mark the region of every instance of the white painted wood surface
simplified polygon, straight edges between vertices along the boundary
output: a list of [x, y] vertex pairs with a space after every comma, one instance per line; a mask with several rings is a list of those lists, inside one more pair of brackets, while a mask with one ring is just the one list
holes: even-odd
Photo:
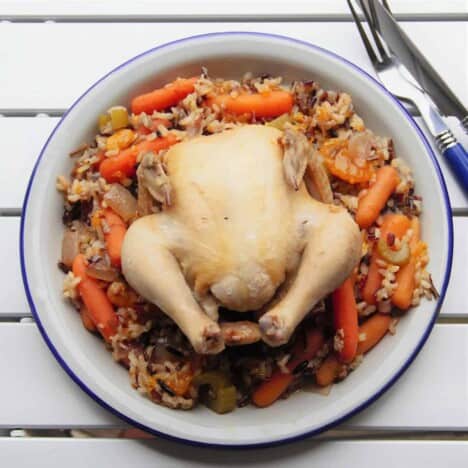
[[[465, 403], [468, 390], [468, 324], [437, 324], [420, 354], [407, 371], [387, 393], [362, 413], [341, 425], [340, 429], [359, 430], [422, 430], [426, 431], [455, 430], [468, 431], [468, 407]], [[122, 422], [100, 407], [74, 384], [51, 356], [34, 323], [9, 323], [0, 325], [0, 366], [2, 370], [2, 398], [0, 402], [0, 427], [47, 428], [59, 428], [82, 427], [95, 428], [125, 426]]]
[[[306, 40], [328, 48], [346, 57], [373, 74], [371, 65], [363, 51], [362, 44], [352, 23], [329, 23], [267, 23], [246, 23], [241, 25], [230, 23], [89, 24], [5, 24], [0, 26], [0, 57], [8, 57], [8, 65], [0, 75], [0, 109], [35, 114], [35, 110], [54, 109], [65, 109], [89, 86], [110, 69], [134, 55], [164, 42], [187, 35], [224, 30], [241, 29], [280, 33]], [[0, 173], [3, 182], [0, 186], [0, 209], [7, 211], [16, 210], [20, 207], [30, 170], [41, 148], [57, 119], [14, 117], [4, 117], [0, 122], [0, 133], [10, 137], [0, 139], [0, 153], [18, 157], [18, 164], [10, 165], [10, 157], [0, 159]], [[460, 67], [460, 58], [468, 56], [467, 41], [468, 26], [461, 22], [408, 22], [403, 24], [412, 38], [427, 54], [431, 61], [464, 102], [468, 102], [468, 67]], [[458, 210], [468, 208], [468, 198], [461, 191], [448, 170], [445, 170], [453, 208]], [[111, 54], [104, 54], [98, 45], [104, 36], [113, 47]], [[453, 124], [453, 129], [468, 148], [468, 138], [457, 125]], [[447, 56], [446, 52], [454, 43], [459, 44], [458, 53]], [[34, 37], [35, 47], [31, 48], [31, 37]], [[447, 168], [442, 160], [443, 170]], [[34, 79], [30, 78], [34, 69]], [[14, 42], [15, 48], [9, 46]]]
[[[342, 0], [290, 0], [286, 2], [282, 0], [239, 0], [235, 2], [225, 1], [197, 0], [195, 9], [193, 0], [175, 0], [168, 2], [149, 0], [112, 0], [110, 8], [109, 2], [90, 0], [79, 1], [75, 0], [65, 2], [61, 0], [0, 0], [0, 17], [14, 19], [23, 17], [56, 18], [116, 18], [120, 17], [126, 19], [146, 17], [159, 18], [181, 18], [195, 19], [199, 17], [217, 18], [230, 16], [243, 17], [292, 18], [306, 16], [316, 19], [333, 17], [349, 19], [350, 15], [346, 2]], [[467, 6], [465, 0], [411, 0], [389, 0], [393, 12], [401, 16], [408, 17], [427, 18], [454, 17], [467, 13]]]
[[[20, 221], [18, 217], [0, 217], [0, 256], [3, 266], [1, 274], [2, 288], [0, 288], [0, 317], [17, 317], [30, 316], [29, 310], [20, 275], [19, 248], [18, 244], [19, 226]], [[440, 314], [445, 317], [468, 317], [468, 300], [462, 279], [468, 277], [468, 217], [454, 217], [454, 248], [455, 254], [453, 263], [452, 280], [449, 285], [445, 301]]]
[[[367, 468], [421, 467], [428, 468], [438, 468], [445, 466], [452, 468], [465, 468], [468, 455], [468, 444], [459, 441], [306, 441], [283, 447], [252, 451], [214, 451], [191, 447], [182, 447], [178, 444], [161, 440], [144, 441], [76, 439], [23, 439], [0, 439], [0, 460], [15, 460], [15, 468], [46, 468], [64, 466], [68, 468], [97, 467], [103, 468], [123, 466], [178, 468], [182, 466], [198, 467], [219, 466], [234, 468], [283, 466], [287, 465], [300, 468], [321, 467], [346, 468], [354, 467]], [[128, 465], [123, 464], [122, 460], [128, 460]]]
[[[311, 42], [340, 54], [364, 68], [369, 73], [374, 74], [354, 24], [349, 22], [287, 23], [212, 23], [72, 23], [2, 24], [0, 28], [0, 57], [6, 57], [8, 66], [3, 67], [0, 77], [0, 109], [65, 109], [93, 83], [110, 70], [133, 56], [158, 45], [180, 38], [209, 32], [238, 30], [268, 32], [286, 35]], [[466, 60], [467, 50], [467, 24], [462, 22], [404, 22], [403, 26], [413, 40], [426, 53], [427, 57], [464, 103], [468, 101], [468, 90], [467, 86], [468, 68], [460, 66], [460, 60]], [[452, 48], [454, 53], [447, 54]]]
[[22, 206], [26, 188], [33, 168], [42, 147], [59, 119], [46, 117], [0, 117], [0, 164], [0, 210], [5, 212], [18, 211]]
[[[19, 255], [19, 231], [20, 217], [0, 217], [0, 257], [2, 265], [2, 271], [1, 276], [2, 286], [0, 289], [0, 318], [9, 317], [22, 317], [31, 315], [24, 290], [21, 278]], [[0, 323], [0, 329], [4, 325]]]
[[[425, 430], [461, 430], [468, 431], [468, 406], [464, 404], [468, 390], [468, 325], [443, 324], [436, 325], [426, 345], [409, 369], [387, 393], [362, 413], [341, 425], [340, 429], [359, 430]], [[35, 325], [31, 323], [8, 323], [0, 326], [0, 367], [2, 371], [2, 398], [0, 402], [0, 427], [47, 428], [65, 428], [76, 427], [97, 428], [124, 427], [124, 423], [103, 409], [75, 385], [49, 353]]]
[[[0, 397], [0, 430], [22, 427], [35, 429], [84, 427], [91, 428], [124, 427], [123, 423], [96, 404], [74, 384], [51, 356], [34, 323], [13, 323], [20, 318], [30, 316], [21, 281], [18, 254], [19, 218], [11, 215], [18, 214], [29, 175], [40, 149], [59, 118], [50, 116], [34, 117], [37, 112], [51, 110], [61, 112], [96, 79], [131, 56], [162, 43], [185, 36], [223, 30], [262, 31], [288, 35], [312, 42], [339, 53], [372, 73], [372, 69], [352, 22], [344, 0], [240, 0], [236, 2], [176, 0], [165, 2], [146, 0], [81, 1], [41, 0], [0, 0], [0, 115], [0, 177], [0, 258], [2, 262], [0, 297], [0, 365], [3, 370]], [[454, 430], [468, 435], [468, 323], [468, 299], [466, 293], [468, 265], [468, 200], [442, 164], [455, 213], [455, 254], [452, 276], [440, 320], [420, 355], [394, 387], [369, 408], [340, 427], [340, 431], [351, 431], [354, 440], [323, 441], [311, 440], [275, 449], [243, 452], [196, 449], [158, 439], [150, 441], [96, 439], [0, 438], [0, 466], [110, 466], [118, 468], [122, 466], [259, 466], [271, 465], [352, 467], [359, 466], [465, 467], [468, 459], [468, 441], [436, 441], [436, 433], [450, 439]], [[468, 98], [468, 4], [466, 0], [389, 0], [393, 10], [404, 20], [403, 27], [466, 105]], [[386, 437], [387, 431], [398, 431], [400, 440], [356, 440], [376, 434]], [[468, 139], [450, 119], [449, 123], [468, 148]], [[429, 431], [431, 440], [404, 440], [423, 438], [413, 431]]]

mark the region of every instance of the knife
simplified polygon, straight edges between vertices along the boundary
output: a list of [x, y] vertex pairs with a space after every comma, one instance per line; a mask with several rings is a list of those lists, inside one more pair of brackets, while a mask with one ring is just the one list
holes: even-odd
[[375, 1], [368, 1], [369, 9], [375, 26], [385, 40], [389, 47], [411, 73], [421, 86], [431, 97], [443, 115], [454, 115], [459, 119], [466, 133], [468, 133], [468, 111], [465, 107], [427, 60], [397, 23], [390, 11], [387, 2], [384, 0], [385, 7], [379, 0]]

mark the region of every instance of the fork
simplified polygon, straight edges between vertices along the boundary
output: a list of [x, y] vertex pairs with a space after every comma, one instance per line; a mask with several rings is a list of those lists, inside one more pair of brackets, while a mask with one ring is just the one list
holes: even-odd
[[[438, 110], [430, 97], [421, 87], [408, 70], [390, 50], [375, 28], [371, 16], [363, 0], [359, 0], [360, 6], [369, 27], [375, 46], [370, 41], [358, 16], [351, 0], [347, 0], [351, 12], [368, 55], [380, 81], [394, 96], [400, 100], [414, 105], [419, 111], [428, 129], [434, 138], [437, 148], [447, 161], [451, 169], [464, 191], [468, 194], [468, 155], [461, 144], [457, 140], [440, 116]], [[373, 0], [368, 0], [369, 7], [373, 9]]]

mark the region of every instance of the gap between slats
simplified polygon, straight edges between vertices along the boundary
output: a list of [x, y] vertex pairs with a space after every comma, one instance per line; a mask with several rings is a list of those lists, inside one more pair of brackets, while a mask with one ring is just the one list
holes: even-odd
[[[196, 2], [184, 0], [174, 0], [170, 2], [153, 2], [145, 0], [135, 0], [130, 3], [123, 0], [113, 0], [111, 8], [106, 2], [66, 2], [55, 0], [2, 0], [2, 9], [0, 18], [15, 21], [38, 21], [51, 20], [72, 22], [87, 21], [139, 21], [162, 21], [166, 22], [179, 21], [270, 21], [280, 20], [285, 21], [322, 21], [326, 20], [343, 21], [351, 21], [351, 16], [347, 4], [342, 0], [291, 0], [286, 3], [280, 0], [239, 0], [235, 3], [229, 2], [215, 2], [208, 0], [200, 0]], [[425, 1], [423, 7], [420, 1], [390, 0], [389, 4], [398, 19], [435, 20], [443, 20], [462, 19], [467, 15], [466, 4], [463, 0], [452, 0], [448, 2], [433, 0]]]
[[[0, 15], [0, 21], [15, 23], [40, 23], [45, 22], [68, 23], [186, 23], [205, 22], [209, 23], [224, 22], [244, 23], [253, 22], [289, 22], [293, 23], [302, 22], [352, 22], [353, 20], [349, 13], [288, 14], [271, 14], [253, 15], [249, 14], [217, 15], [129, 15], [122, 16], [110, 15], [97, 16], [93, 15], [75, 15], [71, 16], [57, 15], [26, 15], [18, 16]], [[399, 21], [416, 22], [451, 22], [468, 20], [468, 13], [464, 12], [448, 13], [418, 13], [394, 13], [395, 18]], [[358, 14], [361, 20], [365, 20], [362, 14]]]

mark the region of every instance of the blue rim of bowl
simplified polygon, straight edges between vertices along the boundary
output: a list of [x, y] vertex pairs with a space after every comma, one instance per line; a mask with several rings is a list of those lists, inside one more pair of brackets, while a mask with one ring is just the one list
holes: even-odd
[[[234, 31], [216, 32], [186, 37], [160, 45], [135, 56], [116, 67], [97, 81], [82, 94], [67, 110], [51, 133], [43, 147], [36, 162], [29, 180], [23, 204], [20, 228], [20, 251], [21, 273], [26, 294], [31, 311], [43, 338], [55, 358], [73, 381], [95, 401], [121, 419], [135, 427], [160, 437], [194, 446], [216, 448], [244, 449], [267, 448], [301, 440], [321, 433], [337, 425], [358, 413], [370, 405], [392, 386], [405, 371], [416, 357], [426, 341], [434, 325], [443, 302], [451, 273], [453, 253], [453, 225], [450, 202], [444, 178], [434, 153], [425, 136], [410, 114], [403, 106], [384, 86], [368, 73], [356, 65], [339, 55], [328, 50], [304, 41], [281, 35], [269, 33]], [[400, 369], [376, 392], [365, 401], [347, 413], [320, 427], [297, 435], [267, 442], [249, 444], [209, 443], [173, 436], [146, 426], [119, 411], [104, 401], [96, 394], [82, 381], [74, 373], [63, 359], [49, 338], [42, 324], [30, 291], [26, 271], [24, 252], [24, 230], [29, 196], [36, 172], [43, 155], [49, 143], [69, 113], [81, 100], [87, 94], [110, 75], [131, 63], [158, 50], [177, 44], [181, 44], [210, 37], [224, 37], [227, 36], [237, 36], [269, 38], [302, 45], [326, 55], [341, 62], [357, 71], [380, 88], [382, 92], [396, 103], [411, 126], [415, 129], [424, 145], [436, 171], [445, 204], [448, 230], [448, 254], [443, 284], [430, 321], [419, 342]]]

